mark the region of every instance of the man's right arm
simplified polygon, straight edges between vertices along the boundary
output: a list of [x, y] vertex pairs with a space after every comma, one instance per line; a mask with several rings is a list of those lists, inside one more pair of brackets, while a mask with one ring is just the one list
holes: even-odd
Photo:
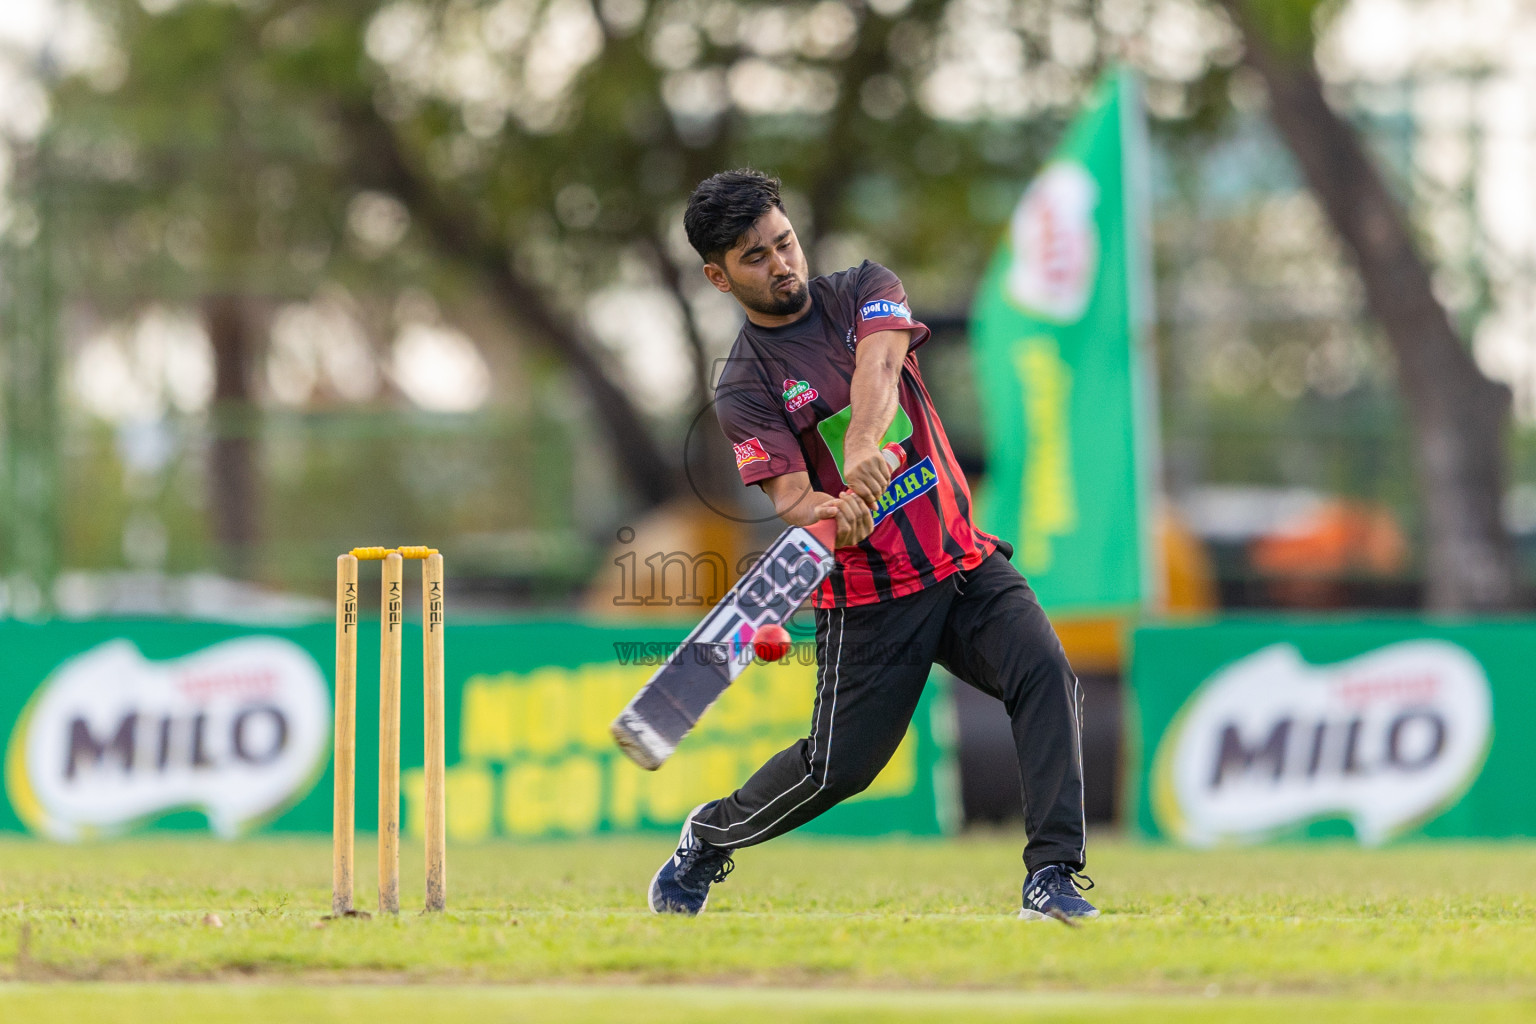
[[789, 526], [807, 526], [821, 520], [835, 518], [837, 522], [836, 547], [852, 546], [864, 540], [873, 529], [872, 512], [851, 489], [838, 497], [812, 489], [807, 472], [800, 471], [763, 479], [760, 485], [773, 503], [777, 515]]

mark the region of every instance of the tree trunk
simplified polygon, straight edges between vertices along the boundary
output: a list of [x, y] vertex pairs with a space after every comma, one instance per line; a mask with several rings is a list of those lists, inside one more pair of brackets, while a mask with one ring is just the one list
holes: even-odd
[[226, 572], [239, 577], [249, 576], [254, 566], [255, 547], [259, 533], [258, 490], [254, 428], [255, 408], [250, 382], [250, 336], [240, 297], [223, 293], [203, 299], [203, 318], [213, 351], [215, 382], [212, 410], [212, 436], [208, 482], [214, 537], [219, 549], [220, 562]]
[[1514, 606], [1519, 593], [1511, 542], [1501, 520], [1506, 430], [1511, 402], [1509, 389], [1483, 375], [1432, 290], [1430, 273], [1417, 251], [1404, 215], [1369, 158], [1357, 133], [1327, 102], [1309, 51], [1286, 56], [1259, 34], [1240, 0], [1221, 0], [1243, 32], [1246, 62], [1267, 84], [1272, 120], [1299, 164], [1310, 187], [1356, 263], [1370, 311], [1383, 328], [1396, 358], [1400, 386], [1412, 425], [1427, 544], [1426, 605], [1436, 611], [1500, 610]]

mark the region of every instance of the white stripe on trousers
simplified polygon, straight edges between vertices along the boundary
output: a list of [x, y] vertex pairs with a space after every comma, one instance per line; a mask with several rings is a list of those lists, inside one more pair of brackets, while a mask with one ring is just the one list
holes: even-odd
[[[780, 800], [794, 792], [805, 782], [812, 778], [809, 770], [807, 776], [776, 796], [741, 821], [723, 826], [715, 826], [702, 823], [695, 823], [696, 828], [708, 828], [720, 833], [727, 832], [751, 822], [757, 815], [769, 809]], [[810, 762], [813, 766], [819, 731], [819, 714], [813, 714], [813, 729], [810, 739], [811, 743]], [[818, 682], [816, 706], [818, 710], [821, 704], [821, 696], [825, 683], [827, 664], [818, 664]], [[827, 623], [827, 641], [830, 642], [831, 624], [829, 615]], [[818, 626], [818, 648], [822, 644]]]
[[1086, 811], [1082, 761], [1082, 697], [1080, 680], [1074, 670], [1074, 716], [1077, 726], [1077, 740], [1076, 744], [1080, 781], [1080, 798], [1082, 841], [1078, 858], [1080, 862], [1086, 863]]
[[[840, 665], [844, 631], [846, 610], [838, 607], [839, 617], [839, 633], [836, 656], [833, 668], [832, 703], [828, 714], [829, 728], [827, 751], [822, 780], [814, 792], [754, 834], [743, 839], [733, 840], [738, 847], [752, 841], [773, 828], [800, 807], [812, 800], [824, 790], [829, 779], [838, 685], [840, 681]], [[809, 767], [806, 776], [741, 822], [722, 827], [706, 826], [720, 832], [727, 832], [748, 822], [759, 813], [794, 791], [814, 776], [815, 737], [819, 731], [819, 715], [813, 725], [813, 743]], [[828, 639], [830, 640], [831, 624], [828, 620]], [[821, 702], [818, 689], [818, 707]], [[825, 677], [825, 665], [822, 673]]]

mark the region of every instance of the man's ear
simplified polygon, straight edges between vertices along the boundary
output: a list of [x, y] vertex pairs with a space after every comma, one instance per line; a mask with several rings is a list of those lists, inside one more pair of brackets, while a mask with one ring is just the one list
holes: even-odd
[[704, 263], [703, 269], [704, 275], [716, 289], [723, 293], [731, 293], [731, 284], [723, 268], [714, 262]]

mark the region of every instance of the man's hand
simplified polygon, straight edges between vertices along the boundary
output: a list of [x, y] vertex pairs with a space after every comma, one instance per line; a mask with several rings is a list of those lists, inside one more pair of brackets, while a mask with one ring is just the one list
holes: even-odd
[[890, 464], [885, 455], [879, 448], [871, 445], [866, 445], [856, 448], [846, 448], [844, 477], [849, 490], [858, 496], [870, 510], [878, 509], [880, 496], [889, 484], [892, 472]]
[[[870, 509], [859, 496], [851, 490], [846, 490], [837, 498], [823, 503], [816, 508], [816, 517], [821, 520], [836, 518], [837, 526], [835, 546], [839, 548], [853, 546], [867, 538], [873, 529], [873, 519]], [[876, 458], [881, 458], [877, 451]]]

